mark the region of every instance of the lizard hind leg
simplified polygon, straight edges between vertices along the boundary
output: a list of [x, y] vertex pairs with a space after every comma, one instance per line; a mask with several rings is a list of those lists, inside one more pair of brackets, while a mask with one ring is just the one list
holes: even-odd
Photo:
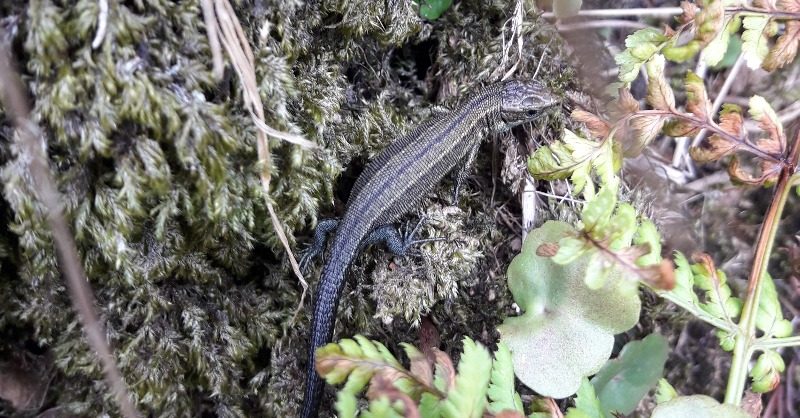
[[305, 275], [310, 264], [313, 259], [318, 256], [323, 257], [329, 234], [337, 229], [341, 221], [337, 219], [327, 219], [319, 222], [314, 230], [313, 241], [303, 253], [298, 263], [298, 266], [303, 274]]
[[387, 225], [376, 228], [364, 239], [361, 245], [362, 248], [368, 245], [384, 243], [388, 251], [397, 256], [403, 256], [407, 255], [408, 249], [415, 245], [430, 242], [442, 241], [446, 238], [441, 237], [421, 239], [414, 239], [424, 221], [424, 216], [417, 223], [413, 229], [409, 231], [407, 223], [404, 232], [400, 232], [397, 228], [391, 225]]

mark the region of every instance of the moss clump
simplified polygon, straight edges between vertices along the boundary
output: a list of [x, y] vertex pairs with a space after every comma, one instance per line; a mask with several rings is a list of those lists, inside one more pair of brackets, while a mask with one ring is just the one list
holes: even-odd
[[[300, 294], [269, 221], [255, 163], [255, 130], [241, 103], [239, 85], [232, 76], [220, 82], [212, 78], [200, 2], [160, 0], [109, 2], [108, 28], [101, 47], [91, 49], [99, 12], [97, 0], [39, 0], [5, 10], [11, 17], [2, 23], [14, 37], [14, 51], [33, 101], [33, 120], [42, 126], [51, 162], [99, 309], [131, 393], [140, 409], [150, 416], [288, 416], [294, 414], [301, 396], [308, 304], [293, 328], [291, 320]], [[527, 46], [521, 53], [512, 48], [504, 60], [504, 21], [514, 9], [514, 2], [460, 2], [433, 23], [420, 19], [412, 2], [313, 2], [257, 0], [233, 2], [254, 48], [267, 125], [302, 134], [322, 146], [312, 151], [272, 139], [272, 188], [269, 195], [287, 232], [307, 232], [319, 214], [329, 216], [348, 193], [331, 180], [380, 151], [394, 137], [428, 115], [431, 103], [453, 104], [457, 95], [498, 79], [518, 61], [517, 76], [530, 78], [553, 33], [527, 9], [527, 22], [517, 29]], [[85, 343], [62, 282], [42, 211], [34, 196], [8, 120], [1, 119], [0, 170], [3, 186], [0, 215], [4, 221], [0, 242], [0, 331], [0, 360], [24, 350], [54, 365], [51, 385], [40, 409], [55, 408], [74, 415], [119, 414], [102, 382], [100, 369]], [[462, 200], [463, 213], [451, 213], [442, 199], [428, 201], [431, 234], [454, 238], [422, 249], [424, 257], [402, 260], [407, 268], [391, 271], [377, 250], [361, 258], [352, 276], [357, 286], [344, 297], [341, 333], [377, 335], [384, 331], [372, 317], [376, 298], [381, 318], [398, 318], [391, 338], [413, 340], [407, 326], [424, 314], [465, 320], [441, 326], [445, 342], [460, 340], [462, 332], [476, 336], [501, 317], [507, 295], [496, 274], [501, 263], [482, 262], [484, 253], [504, 240], [495, 223], [490, 188], [479, 182], [479, 194]], [[555, 41], [539, 74], [557, 89], [569, 88], [569, 71]], [[6, 404], [0, 404], [0, 414], [23, 415]], [[488, 288], [496, 296], [483, 303], [480, 292]], [[504, 147], [518, 146], [507, 135]], [[419, 282], [424, 290], [406, 291]]]

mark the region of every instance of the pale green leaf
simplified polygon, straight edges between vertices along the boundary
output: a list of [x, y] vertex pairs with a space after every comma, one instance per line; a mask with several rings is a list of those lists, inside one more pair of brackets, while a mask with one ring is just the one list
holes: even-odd
[[574, 193], [578, 193], [583, 192], [587, 199], [591, 199], [595, 193], [595, 189], [591, 174], [591, 166], [589, 161], [587, 158], [583, 163], [576, 166], [575, 169], [570, 176], [570, 180], [574, 187]]
[[464, 348], [458, 367], [458, 374], [456, 378], [455, 388], [447, 392], [447, 397], [442, 403], [442, 416], [446, 418], [481, 418], [486, 404], [486, 396], [490, 380], [492, 363], [489, 351], [468, 338], [464, 338], [463, 342]]
[[633, 237], [636, 232], [637, 222], [636, 210], [629, 203], [620, 203], [617, 208], [616, 212], [609, 220], [602, 230], [602, 234], [594, 238], [612, 241], [610, 249], [616, 251], [629, 246]]
[[681, 252], [675, 251], [674, 261], [676, 266], [675, 275], [675, 285], [673, 289], [669, 291], [659, 291], [659, 293], [670, 293], [677, 299], [682, 301], [687, 304], [699, 307], [700, 303], [699, 299], [694, 290], [694, 273], [689, 262]]
[[655, 394], [655, 399], [658, 404], [674, 399], [678, 397], [678, 393], [674, 388], [666, 379], [663, 378], [659, 380], [657, 390]]
[[572, 237], [565, 237], [558, 241], [559, 249], [555, 256], [551, 257], [553, 262], [564, 265], [568, 264], [581, 257], [588, 252], [593, 250], [593, 247], [584, 240], [580, 238]]
[[337, 412], [338, 417], [345, 418], [355, 418], [357, 410], [357, 400], [355, 394], [349, 392], [341, 391], [337, 391], [337, 398], [334, 406]]
[[562, 141], [556, 142], [547, 147], [538, 148], [531, 156], [528, 161], [528, 167], [530, 171], [536, 178], [547, 180], [564, 179], [569, 177], [578, 165], [585, 162], [576, 160], [573, 156], [573, 151], [576, 146], [579, 148], [595, 148], [596, 146], [593, 142], [584, 140], [569, 130], [565, 129], [564, 135]]
[[490, 383], [487, 394], [490, 401], [489, 410], [495, 413], [498, 413], [503, 410], [511, 410], [523, 412], [523, 405], [519, 394], [515, 391], [514, 384], [515, 379], [511, 354], [507, 346], [501, 342], [498, 346], [492, 367]]
[[626, 49], [615, 56], [615, 62], [620, 66], [619, 75], [619, 80], [625, 83], [630, 83], [637, 77], [642, 64], [658, 51], [660, 45], [670, 40], [658, 30], [654, 28], [645, 28], [637, 31], [626, 38]]
[[427, 392], [422, 394], [419, 405], [419, 411], [421, 416], [424, 417], [439, 418], [442, 414], [442, 400], [430, 393]]
[[621, 145], [615, 141], [606, 141], [601, 150], [597, 153], [592, 161], [592, 166], [600, 180], [600, 184], [604, 186], [610, 184], [619, 178], [615, 175], [621, 167], [622, 159]]
[[702, 265], [696, 264], [691, 267], [694, 274], [694, 282], [696, 286], [705, 291], [705, 295], [708, 302], [700, 304], [701, 309], [714, 316], [723, 320], [730, 321], [739, 316], [742, 306], [742, 300], [731, 296], [732, 292], [726, 281], [726, 276], [724, 272], [718, 269], [715, 271], [715, 275], [710, 274]]
[[713, 398], [703, 395], [692, 395], [694, 396], [679, 397], [659, 404], [654, 410], [650, 418], [753, 418], [741, 408], [728, 404], [721, 404]]
[[391, 403], [389, 398], [385, 396], [370, 402], [368, 410], [364, 411], [360, 414], [360, 418], [402, 418], [404, 415], [399, 411], [402, 411], [402, 402], [397, 402], [396, 406]]
[[791, 336], [793, 329], [790, 321], [783, 318], [781, 307], [775, 287], [770, 275], [767, 273], [762, 278], [763, 281], [761, 294], [759, 300], [759, 307], [756, 318], [756, 322], [757, 328], [763, 331], [768, 335], [779, 338]]
[[785, 364], [780, 354], [773, 350], [766, 350], [759, 356], [749, 374], [753, 380], [751, 386], [753, 391], [759, 393], [764, 393], [773, 390], [780, 381], [780, 373], [785, 370]]
[[726, 351], [732, 351], [735, 346], [735, 339], [737, 334], [732, 331], [717, 330], [716, 335], [720, 341], [720, 346]]
[[596, 395], [593, 385], [586, 378], [582, 379], [575, 400], [575, 407], [568, 408], [566, 418], [606, 418], [607, 416], [604, 412], [599, 399]]
[[668, 355], [668, 345], [666, 339], [658, 334], [650, 334], [640, 341], [632, 341], [625, 345], [617, 358], [609, 361], [591, 380], [604, 412], [609, 413], [615, 411], [625, 415], [632, 413], [640, 401], [661, 378]]
[[522, 253], [513, 260], [508, 270], [508, 284], [515, 301], [525, 312], [522, 316], [507, 318], [499, 328], [501, 339], [511, 351], [515, 372], [520, 381], [542, 395], [561, 398], [573, 395], [580, 385], [583, 377], [596, 373], [609, 357], [614, 341], [613, 335], [626, 330], [637, 323], [640, 306], [639, 298], [628, 291], [629, 283], [616, 268], [610, 273], [605, 286], [597, 290], [589, 289], [584, 283], [589, 257], [582, 257], [568, 265], [559, 265], [549, 258], [536, 255], [536, 250], [543, 244], [557, 241], [565, 236], [577, 234], [572, 226], [563, 222], [550, 221], [531, 232], [525, 242]]
[[[681, 63], [687, 61], [698, 53], [703, 46], [703, 44], [696, 40], [692, 40], [683, 45], [676, 46], [674, 41], [669, 42], [662, 50], [661, 53], [670, 61]], [[671, 38], [676, 40], [676, 37]]]
[[615, 61], [619, 68], [619, 78], [622, 83], [631, 83], [637, 78], [643, 61], [634, 57], [629, 50], [625, 50], [615, 55]]
[[584, 197], [591, 198], [594, 194], [594, 185], [592, 177], [592, 168], [596, 173], [604, 185], [615, 178], [615, 173], [620, 167], [620, 160], [619, 149], [614, 149], [612, 140], [605, 140], [598, 142], [579, 137], [572, 131], [565, 129], [561, 141], [553, 143], [548, 147], [543, 147], [536, 150], [528, 160], [528, 169], [536, 179], [550, 180], [570, 178], [575, 188], [574, 193], [584, 192]]
[[742, 48], [748, 67], [754, 69], [759, 68], [769, 52], [768, 38], [764, 32], [766, 31], [770, 21], [769, 17], [765, 15], [752, 15], [743, 17], [743, 25], [745, 29], [742, 35], [743, 44]]
[[674, 109], [675, 105], [674, 93], [671, 88], [667, 83], [665, 79], [664, 73], [666, 61], [664, 56], [660, 54], [656, 54], [646, 64], [646, 68], [648, 76], [648, 82], [647, 86], [648, 92], [647, 97], [647, 101], [654, 109], [667, 110]]
[[599, 192], [590, 200], [588, 199], [581, 212], [581, 219], [584, 226], [584, 230], [591, 231], [607, 223], [615, 209], [617, 200], [617, 187], [610, 185], [601, 188]]
[[648, 266], [658, 264], [662, 262], [661, 251], [661, 238], [653, 222], [649, 220], [645, 220], [638, 226], [634, 240], [634, 244], [648, 244], [651, 250], [649, 254], [643, 256], [636, 260], [636, 264], [639, 266]]
[[741, 26], [741, 22], [739, 16], [735, 16], [727, 19], [724, 29], [718, 32], [711, 42], [707, 45], [703, 52], [703, 59], [706, 64], [710, 66], [716, 66], [723, 60], [729, 47], [731, 36], [737, 32]]
[[599, 252], [593, 252], [589, 257], [589, 262], [586, 270], [586, 274], [584, 280], [585, 283], [589, 289], [596, 290], [602, 288], [606, 281], [614, 264], [608, 260]]
[[572, 17], [577, 15], [582, 5], [582, 0], [553, 0], [553, 11], [558, 19], [562, 19]]

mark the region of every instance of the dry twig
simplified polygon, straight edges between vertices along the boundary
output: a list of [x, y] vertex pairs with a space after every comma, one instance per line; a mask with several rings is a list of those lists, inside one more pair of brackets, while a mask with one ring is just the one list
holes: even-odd
[[38, 126], [30, 120], [27, 98], [21, 87], [21, 83], [11, 64], [11, 55], [6, 44], [0, 44], [0, 78], [3, 100], [7, 111], [17, 129], [17, 136], [20, 147], [18, 157], [27, 167], [33, 180], [32, 189], [45, 208], [60, 267], [65, 277], [71, 300], [81, 322], [88, 342], [96, 354], [100, 362], [106, 382], [110, 387], [123, 414], [127, 418], [140, 417], [139, 413], [129, 399], [127, 389], [105, 336], [106, 334], [94, 308], [95, 300], [78, 253], [72, 233], [62, 210], [62, 199], [50, 171], [46, 156], [42, 147], [43, 140]]
[[98, 26], [97, 31], [91, 45], [92, 49], [97, 49], [102, 43], [106, 33], [108, 16], [108, 0], [98, 0], [99, 11], [98, 16]]
[[[257, 148], [260, 170], [260, 177], [265, 196], [269, 197], [270, 187], [270, 153], [267, 135], [310, 148], [316, 145], [300, 136], [278, 131], [266, 124], [255, 71], [255, 59], [246, 36], [228, 0], [203, 0], [202, 4], [214, 65], [214, 72], [221, 75], [222, 58], [219, 44], [223, 46], [230, 59], [242, 85], [244, 103], [251, 115], [253, 121], [257, 129]], [[291, 266], [303, 289], [301, 299], [292, 321], [302, 309], [308, 288], [307, 284], [299, 268], [282, 227], [271, 203], [268, 198], [266, 203], [273, 226], [286, 251]]]

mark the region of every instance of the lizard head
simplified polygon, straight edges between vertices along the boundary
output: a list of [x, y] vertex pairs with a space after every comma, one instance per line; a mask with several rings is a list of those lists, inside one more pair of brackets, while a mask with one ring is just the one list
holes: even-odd
[[540, 82], [531, 80], [530, 81], [515, 80], [505, 82], [503, 85], [501, 111], [501, 116], [504, 122], [510, 127], [534, 120], [538, 118], [545, 113], [545, 111], [557, 105], [560, 101], [546, 86]]

